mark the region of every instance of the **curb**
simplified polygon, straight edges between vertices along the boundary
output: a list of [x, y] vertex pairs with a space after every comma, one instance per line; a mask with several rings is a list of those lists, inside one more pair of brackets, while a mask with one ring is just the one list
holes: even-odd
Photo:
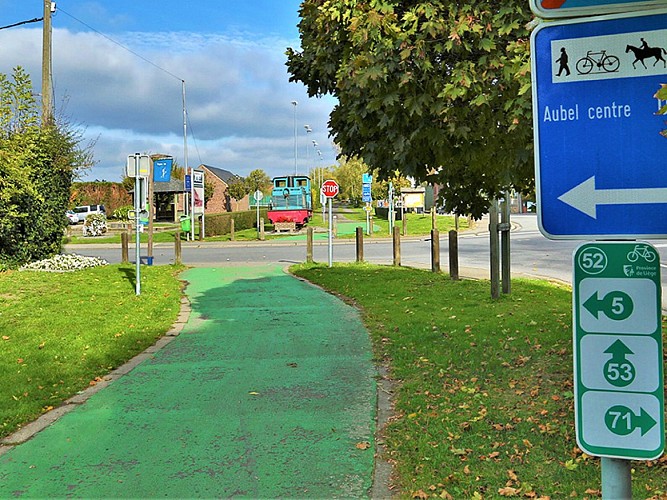
[[172, 341], [180, 334], [188, 320], [191, 312], [191, 305], [187, 296], [183, 295], [180, 301], [180, 309], [178, 317], [170, 329], [151, 346], [105, 376], [99, 381], [66, 400], [58, 407], [49, 411], [8, 436], [0, 440], [0, 457], [16, 446], [24, 443], [55, 422], [61, 417], [83, 404], [96, 393], [107, 387], [116, 380], [129, 373], [140, 364]]

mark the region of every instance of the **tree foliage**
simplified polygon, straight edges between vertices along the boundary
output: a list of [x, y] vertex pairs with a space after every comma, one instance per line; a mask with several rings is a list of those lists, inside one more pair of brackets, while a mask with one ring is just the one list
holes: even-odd
[[302, 51], [288, 49], [288, 67], [292, 81], [304, 82], [311, 96], [330, 94], [337, 97], [338, 103], [331, 114], [329, 124], [338, 145], [346, 156], [359, 156], [385, 179], [397, 171], [416, 180], [443, 184], [447, 209], [460, 213], [471, 213], [478, 217], [487, 210], [489, 198], [508, 188], [531, 190], [533, 182], [529, 47], [529, 32], [526, 24], [531, 19], [528, 3], [523, 0], [471, 0], [467, 2], [452, 2], [445, 0], [306, 0], [301, 5], [299, 26]]
[[15, 69], [11, 79], [0, 73], [0, 265], [15, 266], [49, 257], [61, 250], [63, 229], [68, 224], [64, 213], [68, 206], [72, 181], [77, 170], [91, 166], [91, 154], [89, 149], [80, 148], [80, 136], [66, 124], [56, 123], [40, 127], [38, 110], [33, 95], [29, 75], [20, 67]]

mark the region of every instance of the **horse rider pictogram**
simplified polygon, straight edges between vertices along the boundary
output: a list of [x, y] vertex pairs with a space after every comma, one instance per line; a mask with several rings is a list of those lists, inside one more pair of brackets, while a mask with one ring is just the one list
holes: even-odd
[[633, 62], [633, 68], [636, 68], [635, 64], [639, 61], [646, 70], [647, 68], [644, 59], [655, 58], [653, 66], [655, 66], [659, 61], [663, 61], [663, 67], [667, 67], [667, 61], [663, 58], [663, 54], [667, 54], [667, 51], [661, 47], [653, 47], [649, 46], [645, 39], [641, 37], [641, 45], [637, 47], [628, 44], [625, 51], [626, 53], [633, 52], [635, 59]]

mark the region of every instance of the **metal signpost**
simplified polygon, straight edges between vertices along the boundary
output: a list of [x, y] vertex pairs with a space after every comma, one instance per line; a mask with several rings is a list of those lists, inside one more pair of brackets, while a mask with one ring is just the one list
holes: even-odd
[[260, 236], [260, 202], [263, 198], [263, 193], [261, 190], [257, 189], [254, 193], [253, 195], [256, 202], [256, 216], [257, 228], [258, 240]]
[[549, 238], [573, 239], [635, 237], [667, 237], [667, 226], [655, 222], [667, 220], [667, 179], [655, 170], [664, 163], [665, 139], [658, 134], [664, 127], [664, 118], [655, 114], [659, 107], [654, 95], [667, 76], [667, 10], [544, 23], [532, 33], [533, 114], [534, 118], [537, 204], [540, 230]]
[[[667, 9], [543, 23], [531, 35], [536, 179], [539, 230], [551, 239], [633, 239], [638, 237], [667, 238], [667, 180], [657, 171], [664, 162], [663, 118], [654, 114], [664, 104], [653, 97], [667, 76]], [[664, 388], [663, 384], [660, 265], [657, 251], [646, 242], [596, 242], [583, 244], [573, 253], [573, 321], [576, 436], [579, 447], [588, 454], [602, 457], [602, 498], [632, 498], [629, 459], [651, 460], [660, 456], [664, 449]], [[638, 0], [535, 0], [531, 6], [539, 17], [571, 16], [655, 7], [657, 2]], [[562, 9], [559, 14], [544, 9]]]
[[371, 235], [370, 220], [370, 211], [368, 208], [372, 202], [371, 185], [372, 187], [372, 175], [365, 172], [362, 176], [362, 202], [366, 203], [366, 216], [367, 234]]
[[322, 185], [322, 194], [328, 199], [329, 221], [328, 246], [328, 264], [331, 268], [333, 264], [333, 222], [332, 199], [339, 193], [339, 184], [334, 180], [326, 180]]
[[135, 178], [134, 197], [135, 241], [135, 293], [138, 297], [141, 293], [140, 251], [140, 231], [141, 225], [140, 220], [142, 208], [145, 204], [143, 193], [146, 192], [146, 183], [149, 175], [151, 158], [147, 155], [136, 154], [128, 156], [126, 171], [127, 176]]
[[662, 349], [660, 264], [658, 251], [646, 242], [594, 242], [580, 245], [573, 254], [573, 332], [576, 435], [578, 446], [589, 455], [602, 456], [602, 498], [632, 498], [629, 459], [650, 460], [660, 456], [664, 449], [664, 394]]

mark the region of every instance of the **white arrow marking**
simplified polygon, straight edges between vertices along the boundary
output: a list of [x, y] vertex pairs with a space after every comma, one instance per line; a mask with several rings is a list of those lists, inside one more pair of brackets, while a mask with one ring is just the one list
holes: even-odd
[[667, 204], [667, 188], [638, 188], [616, 189], [595, 189], [595, 175], [580, 184], [558, 197], [559, 200], [589, 216], [596, 220], [596, 206], [601, 205], [646, 204], [652, 203]]

